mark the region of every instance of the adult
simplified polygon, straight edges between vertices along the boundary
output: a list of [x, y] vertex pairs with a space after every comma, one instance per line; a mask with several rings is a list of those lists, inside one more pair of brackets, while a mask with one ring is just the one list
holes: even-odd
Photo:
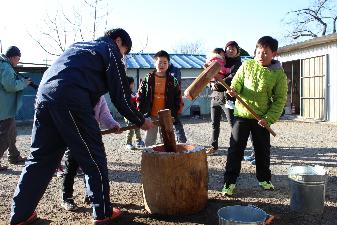
[[[211, 147], [206, 150], [206, 153], [209, 155], [215, 154], [218, 149], [218, 140], [220, 132], [220, 124], [221, 118], [223, 113], [225, 113], [227, 120], [232, 128], [234, 121], [234, 104], [235, 98], [231, 97], [225, 93], [225, 89], [220, 83], [216, 82], [211, 86], [212, 91], [211, 98], [211, 112], [212, 128]], [[238, 44], [234, 41], [229, 41], [225, 46], [224, 50], [225, 52], [225, 68], [230, 68], [230, 73], [226, 75], [224, 80], [229, 86], [231, 83], [231, 81], [235, 75], [235, 74], [241, 65], [240, 49]]]
[[[16, 72], [14, 68], [19, 62], [21, 55], [19, 48], [15, 46], [10, 46], [5, 54], [0, 54], [0, 123], [0, 160], [7, 149], [8, 151], [8, 159], [9, 163], [13, 164], [17, 164], [25, 161], [27, 159], [25, 157], [21, 157], [20, 153], [16, 147], [16, 126], [15, 117], [16, 113], [22, 105], [22, 90], [28, 86], [32, 81], [19, 76]], [[2, 166], [0, 161], [0, 170], [6, 170], [8, 166]]]
[[132, 43], [130, 36], [125, 30], [119, 28], [106, 31], [104, 36], [93, 41], [74, 43], [59, 57], [43, 75], [36, 97], [35, 112], [32, 134], [31, 154], [28, 159], [19, 180], [14, 194], [11, 212], [10, 224], [28, 224], [38, 219], [35, 210], [64, 154], [66, 147], [68, 147], [72, 155], [82, 169], [85, 174], [87, 192], [93, 208], [93, 225], [100, 225], [112, 224], [113, 220], [121, 215], [119, 208], [113, 208], [110, 202], [109, 189], [110, 191], [106, 155], [99, 126], [94, 114], [93, 109], [103, 94], [109, 92], [111, 100], [122, 115], [135, 124], [146, 130], [154, 126], [152, 122], [137, 111], [130, 101], [130, 97], [123, 58], [131, 49]]

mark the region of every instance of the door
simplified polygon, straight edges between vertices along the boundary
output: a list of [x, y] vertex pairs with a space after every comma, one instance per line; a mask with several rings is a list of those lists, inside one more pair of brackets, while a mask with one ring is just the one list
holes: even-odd
[[326, 84], [327, 62], [327, 55], [324, 55], [305, 59], [301, 60], [301, 96], [300, 100], [301, 106], [301, 115], [303, 118], [323, 121], [326, 120]]

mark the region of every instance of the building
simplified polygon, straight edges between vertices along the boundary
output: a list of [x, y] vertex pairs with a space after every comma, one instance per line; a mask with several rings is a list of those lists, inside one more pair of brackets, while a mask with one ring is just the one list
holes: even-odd
[[288, 99], [286, 107], [286, 113], [291, 114], [296, 114], [305, 119], [325, 121], [337, 122], [337, 38], [337, 34], [332, 34], [326, 36], [320, 37], [279, 48], [278, 54], [279, 52], [278, 58], [281, 62], [288, 77]]
[[[206, 55], [192, 54], [170, 54], [171, 62], [174, 66], [180, 69], [182, 76], [182, 91], [186, 89], [188, 86], [201, 72], [206, 59]], [[133, 76], [136, 82], [136, 87], [134, 91], [136, 91], [139, 85], [139, 82], [143, 79], [145, 75], [154, 70], [154, 62], [153, 58], [154, 54], [142, 53], [132, 53], [126, 56], [127, 76]], [[183, 115], [198, 114], [209, 114], [210, 102], [208, 95], [208, 89], [206, 88], [204, 92], [198, 98], [193, 101], [190, 101], [184, 98], [184, 104]], [[16, 116], [17, 120], [32, 120], [34, 113], [34, 103], [36, 91], [32, 88], [29, 87], [23, 90], [23, 105]], [[30, 65], [22, 64], [17, 69], [19, 73], [24, 76], [31, 77], [37, 85], [40, 81], [44, 72], [47, 68], [47, 66], [39, 65]], [[116, 110], [110, 101], [109, 97], [106, 98], [113, 115], [117, 118], [121, 116]]]

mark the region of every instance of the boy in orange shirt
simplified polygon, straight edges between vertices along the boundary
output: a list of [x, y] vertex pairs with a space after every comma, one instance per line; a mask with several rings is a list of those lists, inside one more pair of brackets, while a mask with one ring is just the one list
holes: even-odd
[[[173, 117], [177, 117], [178, 113], [181, 109], [180, 108], [182, 99], [181, 96], [181, 91], [177, 79], [170, 75], [168, 69], [170, 63], [170, 59], [169, 54], [165, 51], [161, 50], [155, 54], [154, 58], [155, 62], [155, 70], [147, 75], [145, 77], [141, 84], [140, 88], [138, 92], [138, 96], [137, 101], [139, 110], [147, 117], [151, 117], [153, 119], [157, 119], [158, 115], [158, 111], [164, 109], [170, 109]], [[147, 131], [145, 137], [145, 145], [150, 146], [156, 144], [157, 135], [158, 131], [158, 126], [155, 127]]]

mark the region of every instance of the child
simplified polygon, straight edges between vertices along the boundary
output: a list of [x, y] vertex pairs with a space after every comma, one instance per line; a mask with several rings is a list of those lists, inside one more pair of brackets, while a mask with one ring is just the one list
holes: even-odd
[[[137, 101], [139, 110], [147, 117], [151, 117], [153, 119], [157, 119], [158, 115], [158, 111], [164, 109], [170, 109], [173, 117], [176, 118], [180, 109], [182, 99], [181, 96], [181, 91], [177, 79], [170, 75], [168, 69], [170, 61], [169, 54], [165, 51], [161, 50], [155, 54], [154, 58], [155, 62], [155, 70], [147, 75], [142, 82], [142, 83], [138, 92], [138, 96]], [[150, 146], [156, 144], [157, 135], [158, 131], [158, 125], [146, 132], [145, 141], [145, 146]]]
[[234, 194], [235, 184], [240, 172], [241, 166], [241, 162], [250, 132], [252, 133], [252, 140], [255, 152], [256, 164], [256, 176], [261, 187], [265, 190], [274, 190], [274, 186], [271, 182], [270, 159], [270, 135], [265, 126], [273, 124], [279, 119], [286, 101], [287, 95], [287, 78], [279, 62], [272, 59], [277, 55], [278, 41], [270, 36], [264, 36], [257, 41], [256, 48], [256, 54], [254, 60], [248, 60], [244, 62], [237, 72], [232, 81], [231, 86], [232, 90], [226, 91], [232, 96], [239, 95], [246, 103], [250, 105], [253, 109], [262, 119], [258, 121], [254, 119], [251, 113], [238, 101], [235, 102], [234, 114], [236, 118], [232, 129], [224, 179], [224, 187], [221, 194], [231, 196]]
[[[74, 179], [77, 173], [79, 166], [77, 162], [74, 158], [68, 149], [65, 153], [65, 168], [63, 176], [63, 201], [61, 207], [69, 211], [73, 211], [77, 209], [77, 206], [73, 199], [73, 189]], [[94, 108], [95, 118], [99, 124], [102, 129], [116, 129], [117, 134], [121, 124], [114, 120], [111, 114], [107, 104], [104, 96], [101, 96], [98, 102]], [[90, 203], [89, 197], [86, 195], [84, 202], [86, 203]]]
[[[130, 129], [127, 135], [127, 143], [126, 147], [129, 151], [130, 150], [137, 148], [141, 148], [145, 145], [142, 139], [140, 131], [140, 128], [136, 128], [136, 129]], [[134, 88], [134, 78], [132, 77], [127, 77], [129, 85], [131, 98], [131, 103], [135, 105], [136, 108], [136, 100], [137, 94], [132, 91]], [[137, 141], [136, 140], [136, 145], [135, 147], [132, 143], [132, 139], [134, 134], [135, 133]], [[125, 121], [127, 125], [131, 125], [132, 123], [125, 118]]]

